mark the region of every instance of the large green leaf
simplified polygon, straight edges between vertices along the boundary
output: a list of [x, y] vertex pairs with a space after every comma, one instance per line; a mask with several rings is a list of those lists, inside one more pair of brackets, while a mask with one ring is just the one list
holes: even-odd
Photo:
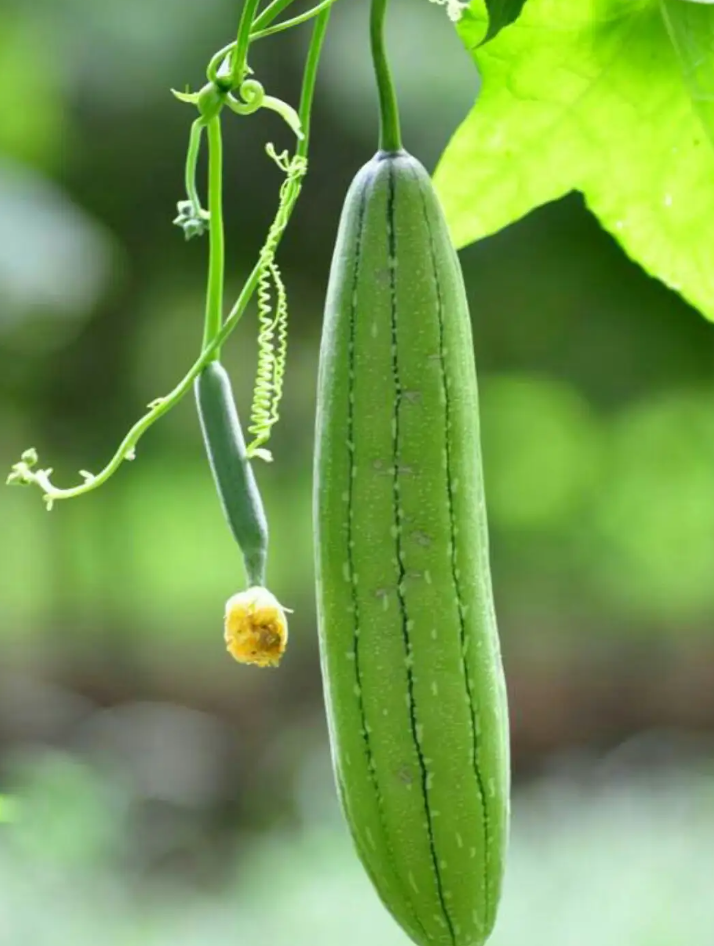
[[502, 29], [515, 21], [520, 14], [527, 0], [487, 0], [487, 4], [489, 19], [488, 33], [486, 38], [490, 40], [496, 36]]
[[684, 78], [688, 86], [690, 94], [711, 139], [714, 143], [714, 9], [710, 4], [712, 0], [700, 0], [696, 3], [683, 0], [662, 0], [663, 15], [680, 61]]
[[480, 45], [488, 26], [484, 0], [473, 0], [458, 29], [482, 73], [482, 91], [473, 109], [450, 143], [434, 176], [457, 245], [462, 246], [498, 230], [542, 204], [574, 190], [582, 191], [589, 207], [632, 257], [714, 320], [714, 39], [714, 6], [669, 0], [528, 0], [519, 19], [485, 46]]

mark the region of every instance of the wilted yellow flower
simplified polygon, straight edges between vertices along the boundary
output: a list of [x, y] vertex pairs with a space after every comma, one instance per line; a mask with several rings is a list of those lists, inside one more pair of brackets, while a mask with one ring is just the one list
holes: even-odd
[[273, 594], [263, 587], [255, 586], [232, 596], [226, 604], [224, 628], [224, 635], [228, 651], [239, 662], [263, 667], [277, 666], [286, 648], [288, 637], [287, 617], [284, 610]]

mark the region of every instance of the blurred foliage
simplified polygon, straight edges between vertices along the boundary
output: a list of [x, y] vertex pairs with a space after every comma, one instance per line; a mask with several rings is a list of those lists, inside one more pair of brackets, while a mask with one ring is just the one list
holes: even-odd
[[7, 345], [17, 351], [29, 348], [36, 355], [65, 345], [76, 321], [84, 319], [95, 307], [109, 275], [112, 245], [110, 238], [97, 222], [91, 219], [71, 202], [65, 194], [40, 176], [21, 166], [6, 163], [0, 166], [0, 205], [4, 209], [0, 221], [0, 282], [3, 294], [3, 308], [0, 317], [0, 336], [5, 336]]
[[[68, 117], [64, 108], [62, 58], [53, 55], [54, 45], [52, 31], [34, 16], [18, 7], [0, 12], [0, 84], [6, 91], [0, 104], [0, 152], [23, 162], [45, 167], [54, 163], [53, 158], [62, 146], [62, 140], [68, 129]], [[44, 68], [28, 68], [28, 64], [40, 62]]]
[[[100, 940], [108, 946], [188, 946], [224, 942], [300, 946], [328, 946], [336, 941], [351, 946], [406, 946], [407, 940], [382, 907], [358, 863], [335, 803], [326, 756], [303, 759], [304, 795], [299, 820], [290, 827], [275, 828], [261, 839], [233, 832], [227, 857], [209, 874], [196, 862], [193, 871], [164, 869], [161, 880], [148, 883], [126, 855], [126, 841], [138, 831], [138, 797], [78, 759], [60, 755], [23, 763], [21, 778], [14, 778], [25, 799], [15, 824], [7, 827], [0, 857], [0, 937], [5, 941], [28, 941], [39, 946], [83, 946]], [[563, 946], [626, 943], [630, 946], [679, 946], [680, 942], [706, 943], [714, 918], [714, 906], [708, 893], [710, 852], [714, 839], [714, 772], [700, 766], [685, 765], [677, 776], [655, 769], [624, 780], [602, 765], [588, 763], [568, 778], [553, 775], [516, 794], [510, 858], [500, 917], [492, 941], [495, 946]]]

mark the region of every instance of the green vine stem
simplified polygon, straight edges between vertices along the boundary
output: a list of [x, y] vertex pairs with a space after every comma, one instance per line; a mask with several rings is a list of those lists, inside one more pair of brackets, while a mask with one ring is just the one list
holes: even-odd
[[188, 199], [178, 203], [178, 214], [173, 222], [182, 228], [186, 239], [201, 235], [206, 231], [209, 223], [209, 213], [202, 208], [196, 182], [198, 161], [205, 123], [201, 117], [192, 122], [185, 168], [185, 186]]
[[[239, 296], [219, 330], [183, 378], [170, 393], [151, 402], [147, 412], [132, 427], [124, 437], [113, 457], [98, 474], [80, 471], [84, 482], [74, 487], [64, 489], [54, 486], [51, 481], [52, 469], [35, 469], [39, 457], [34, 449], [27, 450], [13, 467], [7, 481], [11, 484], [37, 485], [42, 489], [47, 508], [51, 509], [55, 501], [81, 496], [101, 486], [117, 471], [124, 461], [134, 459], [136, 446], [141, 438], [151, 426], [172, 408], [192, 389], [193, 381], [208, 363], [212, 360], [235, 328], [257, 289], [265, 263], [261, 256], [247, 279]], [[310, 121], [318, 67], [331, 10], [328, 6], [316, 16], [304, 71], [299, 112], [303, 136], [298, 142], [296, 157], [306, 161], [309, 138]], [[277, 247], [291, 216], [301, 189], [300, 174], [288, 179], [277, 211], [273, 245]], [[194, 123], [191, 141], [196, 141], [201, 136]]]
[[247, 55], [251, 37], [251, 32], [256, 15], [260, 0], [244, 0], [243, 7], [238, 29], [236, 44], [232, 56], [231, 80], [230, 87], [235, 88], [239, 87], [248, 71], [247, 62]]
[[254, 24], [254, 28], [251, 34], [251, 42], [267, 37], [302, 24], [314, 17], [332, 5], [337, 0], [323, 0], [313, 8], [288, 20], [283, 21], [273, 26], [262, 29], [256, 29], [258, 21]]
[[[307, 22], [332, 6], [338, 0], [323, 0], [315, 6], [301, 14], [273, 26], [268, 25], [295, 0], [276, 0], [257, 17], [253, 24], [250, 39], [251, 43]], [[206, 73], [208, 80], [212, 82], [220, 83], [222, 78], [226, 73], [226, 64], [236, 47], [238, 41], [234, 40], [217, 51], [209, 62]]]
[[253, 26], [253, 30], [260, 30], [266, 27], [271, 23], [285, 10], [290, 6], [293, 0], [273, 0], [254, 21]]
[[200, 200], [196, 186], [196, 181], [197, 167], [204, 124], [200, 119], [196, 119], [193, 123], [191, 127], [187, 160], [185, 180], [186, 192], [196, 211], [199, 212], [201, 208]]
[[380, 150], [388, 152], [396, 152], [402, 149], [401, 131], [396, 93], [387, 57], [385, 43], [385, 22], [388, 0], [372, 0], [370, 26], [372, 54], [378, 89], [380, 112]]
[[[221, 329], [223, 318], [223, 297], [225, 258], [225, 241], [223, 217], [223, 155], [220, 113], [208, 122], [207, 127], [209, 166], [208, 178], [209, 182], [208, 204], [209, 222], [209, 258], [204, 331], [202, 349], [208, 347], [216, 337]], [[219, 358], [219, 351], [215, 350], [214, 357]]]

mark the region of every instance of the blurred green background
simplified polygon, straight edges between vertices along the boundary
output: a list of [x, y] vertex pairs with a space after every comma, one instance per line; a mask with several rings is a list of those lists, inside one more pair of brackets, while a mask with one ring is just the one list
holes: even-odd
[[[291, 300], [291, 345], [282, 422], [273, 437], [274, 464], [258, 469], [273, 532], [269, 586], [294, 611], [288, 655], [278, 673], [238, 667], [222, 649], [222, 605], [243, 583], [242, 566], [214, 494], [190, 397], [144, 438], [135, 461], [98, 492], [45, 513], [38, 491], [0, 489], [0, 945], [204, 946], [232, 942], [263, 946], [406, 946], [360, 871], [335, 804], [322, 707], [314, 611], [310, 518], [312, 428], [322, 301], [341, 203], [351, 177], [375, 149], [375, 104], [365, 34], [367, 4], [339, 0], [320, 73], [310, 173], [280, 257]], [[714, 348], [706, 321], [633, 266], [572, 195], [462, 254], [472, 307], [482, 403], [483, 444], [495, 587], [511, 702], [515, 789], [513, 839], [503, 909], [493, 946], [676, 946], [714, 943], [714, 903], [708, 890], [714, 840]], [[99, 469], [147, 402], [170, 389], [193, 359], [200, 343], [206, 246], [172, 227], [192, 112], [168, 91], [200, 83], [209, 56], [232, 37], [239, 11], [238, 0], [34, 0], [0, 0], [0, 466], [6, 470], [30, 444], [68, 485], [79, 468]], [[424, 0], [394, 0], [394, 54], [407, 146], [431, 168], [477, 91], [477, 78], [444, 13]], [[264, 143], [291, 144], [274, 115], [226, 121], [226, 194], [231, 292], [238, 292], [274, 212], [280, 176], [264, 154]], [[251, 63], [269, 91], [296, 102], [308, 33], [296, 32], [260, 44]], [[247, 410], [255, 367], [255, 312], [250, 312], [225, 350], [241, 405]]]

